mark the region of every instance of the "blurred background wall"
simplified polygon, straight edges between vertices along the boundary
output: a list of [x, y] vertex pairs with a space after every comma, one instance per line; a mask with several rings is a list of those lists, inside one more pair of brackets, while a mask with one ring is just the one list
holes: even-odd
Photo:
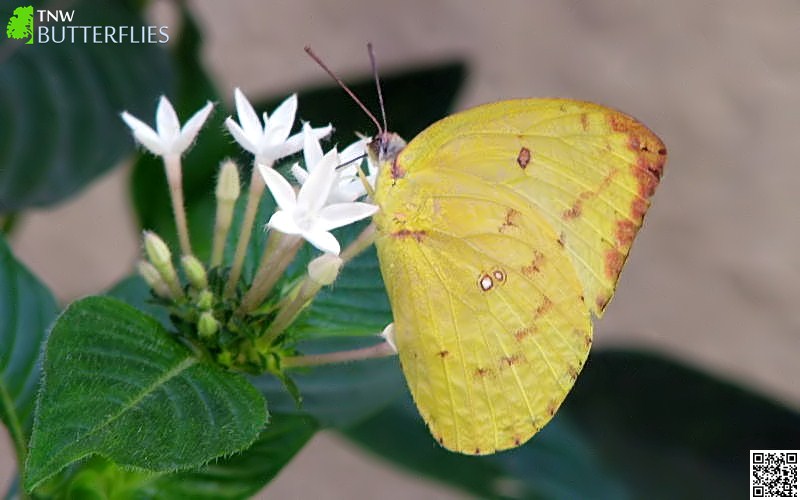
[[[461, 57], [469, 66], [468, 82], [458, 102], [459, 108], [512, 97], [561, 96], [600, 102], [636, 116], [662, 137], [670, 152], [665, 177], [620, 281], [617, 295], [596, 330], [596, 346], [637, 345], [667, 352], [695, 366], [771, 395], [794, 408], [800, 408], [800, 314], [796, 303], [800, 294], [800, 167], [797, 150], [800, 125], [800, 4], [794, 0], [729, 1], [561, 0], [479, 0], [329, 1], [194, 0], [189, 2], [206, 29], [206, 61], [229, 100], [236, 85], [252, 96], [286, 94], [313, 83], [327, 84], [327, 76], [303, 54], [303, 46], [310, 43], [343, 78], [366, 76], [370, 70], [364, 44], [372, 40], [384, 72]], [[124, 166], [101, 179], [79, 197], [55, 208], [28, 214], [12, 240], [15, 253], [65, 301], [106, 288], [129, 272], [138, 252], [138, 237], [128, 206]], [[322, 433], [289, 465], [266, 491], [272, 498], [456, 498], [457, 494], [376, 463], [340, 439]], [[164, 1], [154, 3], [151, 15], [170, 23], [171, 7]], [[12, 467], [4, 456], [0, 469], [0, 483], [7, 482]]]

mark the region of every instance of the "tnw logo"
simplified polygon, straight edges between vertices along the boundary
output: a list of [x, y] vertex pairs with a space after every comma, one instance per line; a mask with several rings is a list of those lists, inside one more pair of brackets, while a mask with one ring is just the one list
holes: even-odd
[[34, 10], [32, 6], [22, 6], [15, 9], [8, 22], [6, 31], [8, 38], [12, 39], [21, 40], [27, 39], [26, 44], [34, 44], [34, 18], [33, 16]]
[[74, 15], [74, 11], [66, 11], [58, 10], [54, 11], [42, 10], [37, 10], [38, 18], [39, 22], [72, 22]]

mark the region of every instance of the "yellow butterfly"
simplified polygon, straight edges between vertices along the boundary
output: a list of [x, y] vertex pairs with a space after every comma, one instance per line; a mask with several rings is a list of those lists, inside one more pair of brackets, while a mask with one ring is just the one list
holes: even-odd
[[[447, 449], [477, 456], [515, 447], [527, 441], [553, 417], [582, 369], [592, 342], [591, 314], [601, 317], [614, 292], [618, 277], [661, 177], [667, 154], [662, 141], [641, 123], [622, 113], [596, 104], [566, 99], [520, 99], [483, 105], [450, 116], [430, 126], [408, 143], [382, 126], [350, 89], [306, 46], [306, 52], [354, 99], [380, 130], [369, 146], [371, 159], [380, 165], [373, 198], [381, 209], [372, 217], [377, 229], [376, 247], [394, 318], [393, 335], [404, 373], [416, 405], [436, 440]], [[383, 112], [383, 103], [372, 46], [368, 47]]]
[[437, 441], [448, 450], [481, 455], [522, 445], [554, 416], [584, 365], [592, 340], [590, 313], [600, 317], [612, 296], [623, 265], [661, 175], [667, 152], [659, 138], [632, 117], [598, 105], [566, 99], [521, 99], [486, 104], [448, 117], [430, 126], [406, 145], [397, 135], [381, 132], [371, 144], [371, 152], [381, 165], [373, 199], [381, 208], [374, 218], [378, 233], [376, 241], [380, 265], [394, 315], [394, 336], [404, 373], [417, 407]]

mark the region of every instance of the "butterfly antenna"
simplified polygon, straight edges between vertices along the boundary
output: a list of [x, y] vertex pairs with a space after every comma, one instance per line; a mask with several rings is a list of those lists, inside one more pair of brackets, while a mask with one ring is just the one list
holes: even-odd
[[375, 116], [347, 86], [343, 81], [330, 70], [327, 66], [316, 54], [311, 48], [310, 46], [306, 46], [304, 50], [314, 61], [334, 79], [337, 83], [356, 103], [367, 115], [376, 126], [379, 132], [381, 133], [386, 129], [382, 129], [380, 123]]
[[374, 53], [372, 42], [368, 42], [367, 46], [377, 90], [378, 99], [383, 121], [383, 132], [388, 131], [386, 114], [382, 92], [382, 88], [380, 82], [376, 59]]

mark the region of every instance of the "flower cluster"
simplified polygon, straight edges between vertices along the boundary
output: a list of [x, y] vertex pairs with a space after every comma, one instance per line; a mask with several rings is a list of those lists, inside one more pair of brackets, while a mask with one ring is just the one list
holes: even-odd
[[[224, 252], [240, 190], [238, 168], [230, 161], [222, 162], [216, 191], [217, 207], [212, 253], [207, 270], [193, 254], [183, 204], [181, 156], [190, 148], [214, 107], [209, 102], [182, 126], [174, 109], [166, 96], [159, 99], [155, 129], [125, 111], [121, 116], [141, 145], [164, 161], [182, 253], [181, 262], [188, 284], [183, 286], [172, 264], [169, 248], [154, 233], [146, 232], [144, 238], [147, 258], [138, 268], [158, 298], [172, 305], [172, 316], [184, 322], [179, 327], [190, 339], [204, 346], [221, 364], [253, 371], [263, 371], [281, 333], [311, 301], [321, 288], [332, 283], [346, 261], [371, 242], [369, 229], [344, 254], [340, 243], [331, 231], [374, 215], [379, 208], [368, 201], [374, 188], [378, 168], [366, 159], [367, 138], [361, 138], [340, 151], [335, 146], [325, 153], [319, 141], [331, 134], [332, 126], [313, 127], [303, 122], [301, 131], [292, 134], [298, 105], [297, 95], [288, 96], [271, 114], [264, 112], [261, 119], [244, 94], [237, 88], [234, 93], [236, 116], [225, 119], [226, 129], [242, 148], [253, 155], [253, 166], [247, 200], [233, 259], [225, 263]], [[266, 186], [277, 204], [277, 210], [263, 222], [270, 234], [251, 283], [242, 283], [241, 276], [260, 201]], [[288, 289], [276, 290], [276, 286], [304, 240], [324, 253], [309, 264], [305, 279], [296, 282]], [[301, 151], [304, 162], [295, 162], [288, 170], [298, 185], [294, 185], [274, 168], [276, 161]], [[382, 356], [394, 351], [391, 342], [384, 332], [386, 349], [378, 349]], [[230, 341], [231, 336], [241, 339], [237, 344]]]

